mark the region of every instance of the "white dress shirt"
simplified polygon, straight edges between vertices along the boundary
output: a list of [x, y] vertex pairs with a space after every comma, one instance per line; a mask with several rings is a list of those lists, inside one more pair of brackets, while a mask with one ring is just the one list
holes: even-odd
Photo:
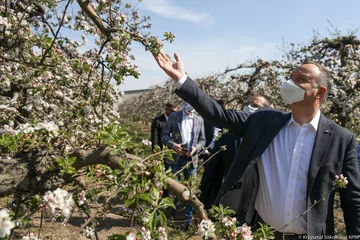
[[182, 78], [181, 76], [181, 80], [180, 78], [175, 84], [175, 87], [178, 89], [180, 89], [183, 84], [186, 80], [188, 76], [187, 75], [186, 73]]
[[189, 147], [189, 151], [190, 149], [192, 144], [191, 141], [193, 137], [193, 128], [194, 120], [193, 116], [190, 117], [186, 115], [186, 114], [183, 110], [181, 128], [182, 143], [186, 144], [187, 143]]
[[[294, 120], [293, 115], [286, 125], [282, 128], [262, 155], [258, 163], [260, 180], [258, 194], [255, 203], [255, 207], [262, 219], [268, 224], [276, 229], [282, 227], [296, 218], [306, 211], [306, 198], [308, 171], [320, 117], [320, 110], [310, 123], [301, 125]], [[289, 233], [306, 234], [306, 214], [285, 228], [280, 229], [279, 231]]]

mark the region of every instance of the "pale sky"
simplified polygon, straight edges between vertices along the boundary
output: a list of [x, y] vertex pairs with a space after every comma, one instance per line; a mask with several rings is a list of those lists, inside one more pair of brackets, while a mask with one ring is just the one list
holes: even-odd
[[[245, 61], [259, 58], [268, 59], [279, 59], [281, 55], [279, 48], [283, 42], [309, 43], [313, 35], [313, 31], [317, 31], [323, 36], [328, 36], [331, 28], [329, 22], [344, 34], [360, 26], [360, 0], [343, 1], [333, 0], [306, 0], [300, 1], [278, 0], [183, 0], [179, 1], [171, 0], [144, 0], [138, 5], [141, 16], [152, 16], [152, 34], [161, 38], [164, 32], [172, 32], [177, 36], [172, 44], [166, 43], [164, 48], [165, 52], [171, 55], [177, 51], [184, 63], [186, 72], [193, 78], [199, 77], [222, 71], [227, 67], [232, 68]], [[158, 66], [149, 52], [145, 52], [140, 46], [133, 46], [133, 53], [137, 58], [135, 63], [139, 65], [142, 73], [139, 79], [128, 78], [120, 87], [121, 90], [132, 90], [148, 88], [165, 82], [168, 78]]]

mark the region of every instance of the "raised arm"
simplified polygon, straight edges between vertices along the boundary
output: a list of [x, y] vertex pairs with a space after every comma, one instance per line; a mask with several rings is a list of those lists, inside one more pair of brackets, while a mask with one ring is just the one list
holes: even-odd
[[249, 115], [231, 110], [227, 111], [214, 100], [206, 93], [201, 90], [185, 73], [183, 64], [178, 54], [174, 53], [175, 62], [171, 61], [169, 57], [164, 53], [160, 53], [156, 59], [157, 63], [164, 71], [167, 75], [177, 82], [176, 85], [177, 90], [175, 92], [188, 103], [210, 124], [219, 128], [227, 128], [233, 134], [242, 137], [246, 129]]

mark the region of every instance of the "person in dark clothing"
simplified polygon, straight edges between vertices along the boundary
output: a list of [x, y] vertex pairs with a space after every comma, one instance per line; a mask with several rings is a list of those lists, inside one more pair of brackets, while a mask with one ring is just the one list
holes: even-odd
[[169, 114], [177, 110], [176, 106], [173, 104], [169, 102], [165, 105], [165, 109], [164, 113], [157, 117], [153, 119], [151, 127], [151, 136], [152, 150], [154, 153], [154, 149], [156, 145], [160, 147], [161, 151], [163, 148], [163, 143], [161, 137], [162, 130], [166, 124], [166, 122], [168, 119]]
[[[215, 143], [211, 154], [215, 154], [209, 161], [205, 168], [202, 178], [200, 186], [201, 194], [199, 200], [205, 205], [205, 209], [209, 209], [213, 204], [221, 186], [222, 182], [231, 166], [241, 142], [241, 138], [233, 135], [229, 133], [224, 133]], [[250, 95], [242, 111], [251, 114], [261, 107], [265, 107], [272, 108], [271, 102], [268, 97], [263, 94], [259, 93], [255, 93]], [[220, 151], [222, 146], [226, 146], [226, 151]]]
[[[222, 129], [217, 128], [205, 121], [204, 122], [205, 135], [206, 141], [205, 148], [206, 148], [200, 156], [199, 158], [203, 160], [204, 162], [204, 166], [205, 168], [207, 164], [207, 160], [211, 155], [213, 151], [215, 141], [216, 137], [221, 130]], [[219, 100], [215, 100], [221, 105], [224, 106], [224, 100], [220, 99]]]
[[[168, 102], [167, 104], [166, 102], [164, 113], [157, 117], [153, 119], [151, 127], [151, 138], [152, 152], [154, 152], [155, 148], [155, 146], [159, 146], [160, 150], [163, 150], [164, 144], [161, 138], [162, 131], [165, 126], [167, 121], [170, 114], [171, 113], [176, 111], [177, 107], [172, 103]], [[166, 159], [164, 159], [164, 166], [166, 170], [169, 169], [169, 166]], [[164, 188], [163, 195], [164, 198], [168, 196], [169, 192], [165, 189]]]

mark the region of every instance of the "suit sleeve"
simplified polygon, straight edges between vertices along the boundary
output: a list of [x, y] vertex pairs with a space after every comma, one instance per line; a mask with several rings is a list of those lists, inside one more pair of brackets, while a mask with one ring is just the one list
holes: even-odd
[[170, 114], [165, 126], [162, 131], [161, 135], [163, 143], [170, 149], [173, 149], [173, 147], [175, 143], [172, 139], [170, 135], [172, 132], [172, 127], [176, 117], [176, 114]]
[[155, 146], [158, 145], [159, 141], [158, 140], [158, 131], [157, 122], [157, 118], [154, 118], [151, 125], [151, 135], [152, 151], [153, 151]]
[[349, 145], [344, 159], [344, 163], [342, 173], [346, 177], [348, 177], [348, 183], [346, 187], [339, 189], [340, 196], [341, 200], [341, 207], [343, 211], [346, 228], [347, 235], [360, 235], [360, 178], [357, 160], [356, 157], [356, 139], [354, 134]]
[[174, 91], [178, 95], [192, 106], [204, 119], [206, 121], [212, 125], [222, 129], [224, 128], [228, 129], [234, 135], [242, 137], [247, 127], [247, 120], [250, 116], [248, 114], [237, 112], [233, 110], [226, 110], [214, 100], [210, 96], [204, 92], [188, 77], [180, 89]]

